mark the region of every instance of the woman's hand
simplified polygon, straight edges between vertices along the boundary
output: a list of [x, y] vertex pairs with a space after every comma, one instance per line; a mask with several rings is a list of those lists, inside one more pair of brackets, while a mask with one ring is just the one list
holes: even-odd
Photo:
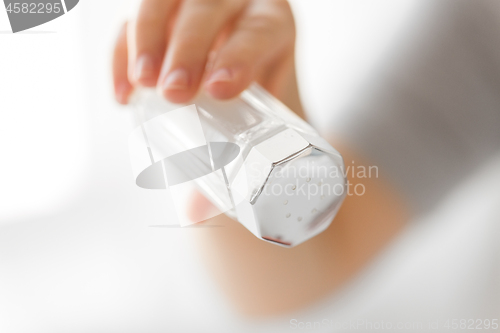
[[242, 91], [253, 81], [258, 82], [298, 113], [302, 113], [297, 91], [294, 66], [294, 47], [295, 33], [294, 22], [291, 10], [286, 0], [143, 0], [141, 4], [136, 18], [124, 26], [118, 38], [115, 49], [113, 63], [113, 74], [116, 100], [125, 105], [135, 86], [155, 87], [170, 101], [176, 103], [184, 103], [189, 101], [202, 86], [216, 98], [226, 99], [234, 97]]
[[[295, 32], [293, 18], [288, 3], [284, 0], [143, 0], [137, 18], [126, 25], [120, 34], [115, 50], [113, 71], [116, 99], [125, 105], [135, 86], [156, 87], [169, 101], [181, 103], [189, 101], [202, 86], [218, 99], [235, 97], [253, 81], [258, 82], [297, 113], [302, 115], [295, 77], [294, 62], [294, 46]], [[325, 232], [292, 249], [284, 249], [257, 239], [240, 224], [221, 214], [208, 222], [224, 227], [215, 232], [197, 233], [199, 246], [207, 264], [242, 312], [257, 315], [267, 315], [296, 310], [321, 298], [337, 289], [365, 265], [401, 228], [406, 217], [400, 197], [379, 179], [355, 179], [349, 179], [354, 185], [363, 180], [366, 186], [366, 195], [358, 197], [347, 197], [334, 222]], [[195, 193], [191, 202], [190, 217], [195, 221], [203, 220], [212, 206], [202, 195]], [[341, 150], [347, 161], [354, 161], [347, 151]]]

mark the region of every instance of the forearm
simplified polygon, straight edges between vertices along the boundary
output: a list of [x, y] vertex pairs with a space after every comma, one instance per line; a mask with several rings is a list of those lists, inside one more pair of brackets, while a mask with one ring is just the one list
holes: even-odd
[[[221, 287], [242, 313], [250, 315], [271, 315], [286, 312], [303, 307], [333, 292], [354, 275], [382, 249], [401, 229], [407, 219], [405, 206], [400, 197], [384, 180], [376, 178], [358, 178], [348, 174], [352, 192], [355, 185], [362, 184], [365, 190], [363, 195], [348, 195], [339, 213], [328, 229], [321, 234], [296, 247], [289, 249], [279, 247], [259, 240], [238, 223], [223, 215], [212, 219], [207, 223], [225, 226], [207, 232], [199, 233], [196, 240], [207, 265]], [[347, 163], [352, 167], [360, 165], [348, 149], [340, 149]]]

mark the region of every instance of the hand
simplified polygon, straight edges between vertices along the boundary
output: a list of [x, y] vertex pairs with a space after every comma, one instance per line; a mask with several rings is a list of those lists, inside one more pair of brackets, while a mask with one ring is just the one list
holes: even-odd
[[[156, 87], [171, 102], [186, 103], [202, 86], [216, 98], [231, 98], [243, 91], [253, 80], [258, 82], [298, 114], [302, 116], [294, 69], [294, 46], [295, 32], [293, 18], [288, 3], [284, 0], [143, 0], [136, 19], [125, 25], [120, 34], [115, 48], [113, 70], [116, 99], [125, 105], [135, 86]], [[325, 232], [293, 249], [285, 249], [259, 240], [239, 224], [221, 214], [207, 222], [225, 226], [216, 232], [196, 233], [199, 245], [207, 263], [240, 310], [248, 314], [274, 314], [298, 309], [319, 299], [341, 286], [368, 262], [402, 227], [406, 211], [402, 209], [401, 196], [396, 194], [379, 179], [367, 179], [365, 196], [348, 197], [334, 222]], [[200, 193], [194, 193], [190, 203], [190, 218], [194, 221], [203, 220], [213, 207]], [[342, 151], [345, 157], [350, 155]]]
[[302, 116], [296, 83], [294, 64], [294, 49], [295, 33], [294, 22], [291, 10], [286, 0], [143, 0], [136, 18], [125, 25], [120, 33], [115, 47], [113, 63], [113, 74], [116, 100], [125, 105], [135, 86], [155, 87], [170, 101], [176, 103], [187, 103], [202, 86], [216, 98], [224, 99], [234, 97], [245, 89], [252, 81], [256, 81]]

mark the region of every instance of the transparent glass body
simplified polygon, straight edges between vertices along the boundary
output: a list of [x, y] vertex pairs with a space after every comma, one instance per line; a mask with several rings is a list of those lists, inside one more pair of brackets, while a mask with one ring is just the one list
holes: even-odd
[[138, 186], [153, 189], [169, 189], [182, 225], [199, 222], [188, 212], [182, 212], [183, 201], [188, 200], [185, 194], [196, 188], [222, 212], [241, 223], [256, 236], [264, 240], [286, 247], [294, 246], [316, 235], [328, 227], [346, 195], [346, 182], [342, 157], [309, 125], [256, 83], [236, 98], [225, 101], [216, 100], [202, 93], [193, 100], [193, 104], [182, 107], [168, 103], [151, 90], [140, 90], [134, 97], [138, 127], [130, 137], [132, 163]]

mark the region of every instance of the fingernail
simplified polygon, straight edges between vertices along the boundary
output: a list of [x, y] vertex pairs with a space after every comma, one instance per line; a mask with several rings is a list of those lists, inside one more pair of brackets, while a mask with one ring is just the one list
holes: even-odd
[[165, 90], [176, 90], [185, 89], [188, 87], [188, 83], [189, 79], [187, 71], [184, 69], [177, 69], [168, 74], [168, 75], [164, 80], [162, 87]]
[[211, 74], [206, 83], [209, 84], [221, 82], [226, 82], [231, 81], [233, 77], [232, 76], [231, 72], [227, 69], [225, 68], [221, 68], [223, 69], [218, 69], [218, 70]]
[[136, 81], [142, 80], [146, 80], [152, 78], [154, 74], [154, 63], [153, 59], [150, 55], [144, 54], [146, 55], [141, 55], [137, 60], [135, 68], [135, 73], [134, 73]]
[[131, 86], [128, 82], [124, 81], [123, 81], [116, 86], [115, 93], [116, 98], [119, 103], [123, 104], [127, 104], [129, 95], [131, 90]]

